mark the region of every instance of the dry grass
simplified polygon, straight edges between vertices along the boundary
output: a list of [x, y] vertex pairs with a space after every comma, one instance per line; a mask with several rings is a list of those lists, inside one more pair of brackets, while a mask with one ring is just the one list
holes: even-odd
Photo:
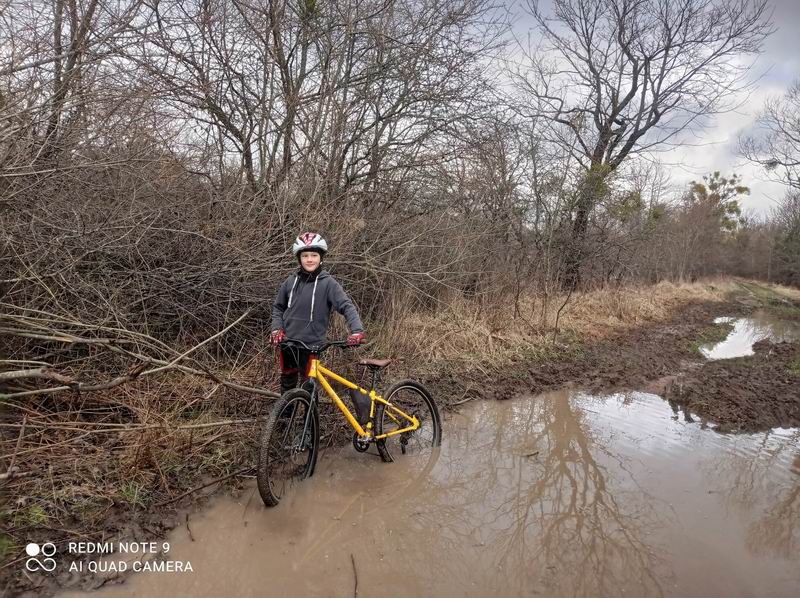
[[655, 285], [598, 290], [571, 297], [561, 312], [556, 333], [555, 324], [559, 309], [564, 303], [565, 297], [529, 297], [522, 300], [516, 317], [512, 305], [496, 305], [490, 315], [474, 304], [464, 301], [454, 301], [433, 315], [400, 310], [398, 315], [374, 335], [378, 340], [373, 350], [374, 355], [404, 357], [407, 365], [413, 364], [416, 373], [433, 374], [438, 371], [466, 368], [494, 368], [519, 355], [547, 358], [562, 354], [581, 341], [598, 340], [653, 322], [665, 321], [684, 305], [700, 302], [722, 302], [738, 289], [737, 283], [729, 278], [692, 283], [675, 283], [663, 282]]
[[565, 311], [563, 326], [572, 330], [580, 336], [599, 339], [620, 332], [634, 328], [646, 323], [666, 320], [680, 307], [689, 303], [722, 301], [736, 289], [735, 281], [721, 279], [694, 283], [680, 283], [662, 282], [656, 285], [627, 287], [620, 289], [594, 291], [576, 298]]
[[768, 283], [759, 283], [759, 285], [765, 287], [776, 294], [787, 298], [795, 302], [800, 302], [800, 289], [791, 287]]

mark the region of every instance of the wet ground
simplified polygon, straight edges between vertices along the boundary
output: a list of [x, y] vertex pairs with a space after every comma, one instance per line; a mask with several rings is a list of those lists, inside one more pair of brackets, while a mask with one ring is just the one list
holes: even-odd
[[696, 368], [691, 368], [676, 378], [668, 392], [668, 397], [704, 417], [719, 424], [721, 431], [757, 431], [780, 427], [800, 427], [800, 321], [788, 321], [757, 311], [749, 318], [720, 318], [714, 321], [731, 324], [734, 328], [722, 342], [700, 348], [709, 361]]
[[776, 343], [800, 340], [800, 322], [782, 320], [762, 310], [757, 310], [747, 318], [719, 317], [714, 320], [715, 324], [731, 324], [733, 328], [724, 341], [700, 347], [701, 352], [708, 360], [727, 359], [755, 354], [752, 346], [759, 341], [768, 340]]
[[795, 596], [800, 585], [800, 429], [787, 429], [749, 435], [725, 435], [714, 432], [654, 395], [639, 393], [592, 396], [571, 390], [528, 398], [470, 403], [445, 420], [444, 443], [437, 459], [421, 471], [407, 472], [402, 463], [384, 464], [375, 456], [357, 454], [349, 447], [323, 453], [315, 477], [302, 483], [292, 498], [273, 510], [263, 508], [254, 487], [237, 499], [221, 497], [168, 536], [171, 559], [190, 562], [194, 573], [145, 573], [132, 576], [122, 586], [104, 588], [99, 594], [111, 596], [261, 596], [268, 595], [355, 596], [377, 596]]

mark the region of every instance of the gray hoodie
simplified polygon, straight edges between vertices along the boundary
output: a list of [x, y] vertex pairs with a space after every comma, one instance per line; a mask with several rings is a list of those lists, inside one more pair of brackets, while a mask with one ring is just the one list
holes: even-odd
[[289, 276], [281, 286], [272, 307], [272, 321], [271, 330], [284, 329], [288, 338], [301, 340], [309, 344], [318, 344], [325, 341], [330, 318], [331, 309], [334, 309], [345, 316], [348, 327], [352, 333], [363, 331], [363, 325], [353, 303], [341, 286], [327, 271], [319, 269], [313, 273], [307, 273], [301, 268], [298, 272]]

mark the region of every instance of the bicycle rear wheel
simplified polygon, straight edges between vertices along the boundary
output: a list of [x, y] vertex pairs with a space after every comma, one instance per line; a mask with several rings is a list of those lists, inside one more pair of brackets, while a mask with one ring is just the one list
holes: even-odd
[[266, 506], [276, 506], [289, 488], [295, 482], [311, 475], [315, 465], [319, 443], [319, 423], [316, 408], [312, 406], [311, 396], [303, 388], [287, 391], [276, 403], [262, 431], [256, 477], [261, 498]]
[[[392, 435], [375, 443], [384, 461], [389, 462], [398, 460], [426, 462], [441, 443], [442, 427], [439, 411], [429, 391], [421, 384], [412, 380], [403, 380], [392, 385], [387, 392], [384, 399], [405, 413], [418, 419], [420, 426], [416, 430]], [[410, 424], [407, 420], [382, 403], [379, 403], [376, 410], [376, 426], [378, 435], [405, 428]]]

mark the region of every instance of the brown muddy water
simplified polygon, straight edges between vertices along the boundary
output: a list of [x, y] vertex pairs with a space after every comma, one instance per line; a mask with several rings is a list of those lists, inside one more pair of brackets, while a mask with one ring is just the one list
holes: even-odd
[[442, 450], [427, 467], [410, 475], [402, 463], [384, 464], [375, 456], [358, 454], [350, 447], [324, 452], [314, 477], [301, 483], [291, 497], [272, 510], [263, 507], [254, 486], [237, 499], [222, 497], [189, 518], [189, 526], [171, 532], [169, 558], [191, 563], [193, 573], [140, 573], [97, 593], [106, 596], [356, 596], [365, 596], [797, 596], [800, 588], [800, 429], [780, 430], [755, 435], [722, 435], [709, 429], [654, 395], [639, 393], [590, 396], [573, 390], [529, 398], [468, 404], [446, 418]]
[[756, 342], [767, 339], [776, 342], [800, 340], [800, 326], [797, 322], [782, 320], [762, 311], [756, 311], [750, 317], [744, 318], [721, 317], [714, 320], [715, 324], [729, 324], [734, 327], [723, 342], [701, 346], [700, 351], [706, 358], [711, 360], [735, 358], [754, 354], [753, 346]]

